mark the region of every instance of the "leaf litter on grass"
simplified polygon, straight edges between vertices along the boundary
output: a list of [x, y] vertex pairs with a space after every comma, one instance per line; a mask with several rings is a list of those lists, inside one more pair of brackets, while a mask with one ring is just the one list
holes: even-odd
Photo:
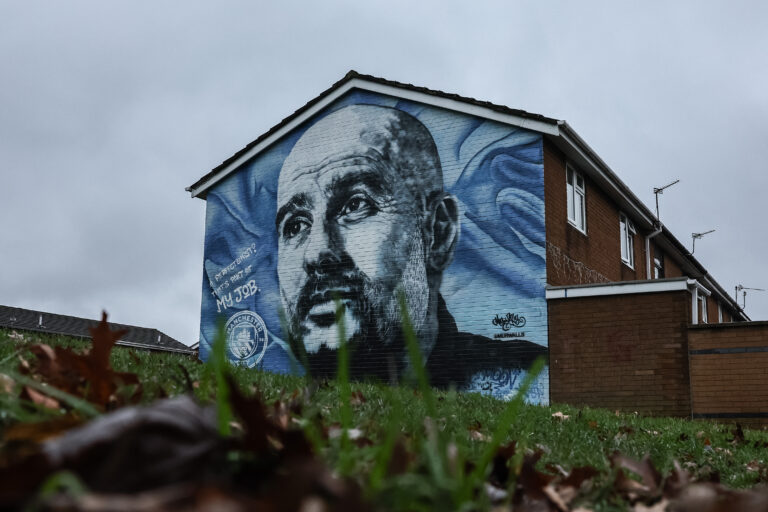
[[[704, 512], [768, 510], [768, 494], [764, 489], [734, 490], [708, 478], [695, 463], [690, 473], [677, 464], [663, 476], [647, 456], [639, 460], [616, 452], [606, 456], [608, 470], [585, 465], [568, 470], [556, 462], [542, 463], [548, 447], [507, 439], [522, 403], [510, 403], [496, 424], [486, 430], [477, 419], [465, 429], [484, 454], [478, 459], [469, 458], [463, 445], [445, 434], [445, 418], [439, 417], [435, 403], [442, 400], [429, 389], [427, 374], [417, 374], [419, 400], [427, 403], [423, 432], [402, 433], [396, 404], [380, 439], [374, 435], [375, 425], [353, 425], [351, 410], [363, 407], [369, 401], [361, 391], [351, 391], [342, 371], [341, 393], [346, 403], [341, 423], [328, 423], [312, 399], [323, 383], [284, 393], [269, 405], [256, 390], [247, 397], [233, 379], [226, 364], [213, 369], [218, 390], [225, 386], [229, 415], [222, 416], [221, 405], [202, 405], [189, 394], [139, 405], [144, 387], [135, 373], [115, 371], [110, 365], [110, 353], [121, 333], [109, 330], [105, 315], [93, 334], [93, 347], [85, 353], [41, 344], [31, 348], [35, 357], [1, 379], [0, 392], [15, 396], [21, 405], [47, 414], [45, 421], [18, 422], [5, 428], [0, 449], [0, 508], [36, 507], [47, 510], [436, 510], [491, 508], [495, 511], [589, 511], [597, 503], [616, 505], [618, 510]], [[585, 425], [618, 444], [626, 443], [640, 432], [658, 438], [661, 432], [619, 424], [613, 433], [591, 420]], [[675, 435], [677, 443], [699, 439], [713, 456], [729, 457], [727, 448], [713, 445], [702, 431], [702, 436]], [[739, 425], [727, 441], [733, 449], [751, 444]], [[765, 464], [756, 459], [745, 463], [746, 471], [765, 474]], [[559, 411], [551, 416], [555, 424], [578, 421]], [[188, 390], [199, 388], [186, 371], [182, 369]], [[336, 464], [328, 462], [334, 446], [341, 447]], [[354, 450], [372, 454], [365, 464]], [[396, 395], [384, 393], [392, 403]], [[758, 450], [761, 441], [751, 441]]]

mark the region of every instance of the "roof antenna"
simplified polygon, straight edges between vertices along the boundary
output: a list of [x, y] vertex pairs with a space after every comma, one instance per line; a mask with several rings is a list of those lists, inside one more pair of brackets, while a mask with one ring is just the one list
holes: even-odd
[[740, 284], [735, 287], [735, 291], [737, 306], [738, 304], [738, 292], [741, 291], [743, 292], [743, 299], [742, 310], [744, 310], [745, 309], [746, 297], [747, 292], [745, 290], [761, 291], [765, 291], [767, 290], [757, 288], [753, 288], [745, 287]]
[[715, 229], [713, 229], [708, 231], [699, 233], [692, 233], [693, 246], [692, 250], [690, 254], [693, 255], [695, 250], [695, 243], [696, 239], [699, 239], [706, 235], [711, 233], [715, 231]]
[[662, 187], [658, 188], [654, 187], [653, 191], [655, 195], [656, 205], [656, 218], [660, 223], [659, 214], [659, 203], [658, 198], [659, 194], [663, 194], [664, 190], [676, 184], [681, 180], [678, 179]]

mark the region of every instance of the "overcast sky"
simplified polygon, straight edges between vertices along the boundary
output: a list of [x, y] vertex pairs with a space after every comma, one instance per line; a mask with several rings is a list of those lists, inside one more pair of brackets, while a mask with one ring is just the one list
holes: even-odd
[[[268, 8], [265, 2], [0, 2], [0, 304], [95, 318], [106, 308], [112, 321], [157, 328], [188, 345], [198, 340], [205, 202], [190, 198], [184, 188], [352, 70], [485, 100], [567, 121], [651, 209], [655, 203], [652, 189], [678, 178], [682, 181], [661, 195], [661, 220], [690, 248], [691, 233], [717, 229], [696, 243], [695, 256], [731, 295], [735, 285], [767, 289], [765, 208], [768, 187], [768, 10], [766, 2], [445, 2], [279, 2]], [[755, 320], [768, 319], [768, 292], [748, 292], [745, 311]]]

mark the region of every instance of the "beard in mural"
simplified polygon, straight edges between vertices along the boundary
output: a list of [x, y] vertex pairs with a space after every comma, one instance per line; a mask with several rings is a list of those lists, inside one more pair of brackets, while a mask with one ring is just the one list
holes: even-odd
[[[350, 105], [330, 114], [309, 128], [298, 140], [283, 164], [277, 190], [278, 275], [281, 298], [293, 347], [305, 353], [310, 373], [322, 376], [336, 371], [336, 354], [341, 338], [352, 347], [352, 376], [394, 377], [407, 366], [404, 347], [398, 297], [402, 294], [423, 353], [436, 383], [462, 385], [476, 368], [460, 355], [474, 352], [478, 345], [488, 341], [483, 360], [493, 356], [498, 344], [479, 336], [459, 332], [439, 293], [443, 272], [452, 260], [459, 233], [458, 200], [444, 191], [442, 171], [436, 146], [427, 128], [410, 114], [391, 108], [369, 105]], [[526, 365], [545, 349], [524, 341], [526, 345], [522, 358], [518, 350], [515, 366]], [[336, 320], [335, 296], [343, 303], [344, 334]]]

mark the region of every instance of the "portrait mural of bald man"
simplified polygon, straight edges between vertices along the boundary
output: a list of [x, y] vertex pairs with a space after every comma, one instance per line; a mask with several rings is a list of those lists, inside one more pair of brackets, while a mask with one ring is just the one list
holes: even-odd
[[[224, 318], [230, 358], [233, 362], [272, 371], [334, 376], [340, 342], [349, 343], [351, 358], [350, 369], [354, 378], [399, 379], [408, 369], [399, 298], [403, 298], [433, 385], [489, 393], [503, 398], [513, 395], [534, 359], [547, 354], [546, 327], [542, 142], [540, 134], [482, 119], [359, 91], [351, 94], [303, 124], [208, 193], [203, 311], [201, 323], [201, 357], [206, 358], [218, 318]], [[547, 402], [548, 378], [543, 374], [528, 395], [529, 402]], [[343, 323], [337, 323], [335, 298], [343, 309]]]

